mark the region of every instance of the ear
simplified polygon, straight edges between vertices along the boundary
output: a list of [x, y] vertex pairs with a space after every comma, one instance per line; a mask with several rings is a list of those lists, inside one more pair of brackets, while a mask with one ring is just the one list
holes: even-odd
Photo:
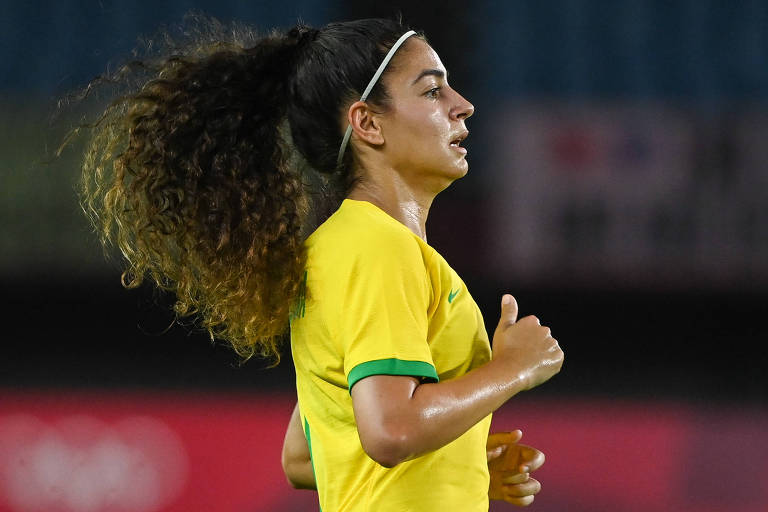
[[362, 101], [357, 101], [348, 108], [348, 121], [354, 132], [357, 138], [370, 144], [378, 146], [384, 144], [384, 138], [378, 114], [370, 108], [368, 104]]

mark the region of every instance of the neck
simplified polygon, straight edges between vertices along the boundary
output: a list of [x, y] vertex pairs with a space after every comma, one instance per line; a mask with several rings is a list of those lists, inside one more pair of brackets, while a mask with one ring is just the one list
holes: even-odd
[[367, 201], [375, 205], [410, 229], [414, 233], [427, 242], [426, 223], [430, 207], [434, 198], [435, 194], [409, 186], [397, 173], [387, 173], [392, 178], [385, 180], [381, 180], [381, 175], [375, 180], [365, 178], [359, 182], [347, 196], [350, 199]]

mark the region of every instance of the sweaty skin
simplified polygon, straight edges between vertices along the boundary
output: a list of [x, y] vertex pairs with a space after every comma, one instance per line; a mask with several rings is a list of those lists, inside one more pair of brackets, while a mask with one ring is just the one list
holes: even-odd
[[[474, 113], [474, 106], [448, 85], [446, 70], [435, 51], [423, 40], [412, 37], [402, 47], [393, 61], [393, 70], [383, 78], [390, 96], [388, 108], [384, 109], [359, 101], [350, 105], [341, 125], [351, 124], [353, 131], [349, 144], [354, 147], [359, 181], [347, 197], [373, 203], [426, 241], [426, 221], [434, 197], [468, 171], [467, 150], [460, 145], [468, 133], [464, 121]], [[518, 304], [511, 295], [503, 295], [500, 321], [493, 336], [492, 361], [458, 378], [436, 383], [422, 383], [414, 377], [375, 375], [360, 379], [351, 390], [355, 418], [362, 447], [372, 459], [387, 468], [442, 447], [457, 438], [516, 394], [545, 382], [559, 371], [563, 361], [563, 353], [550, 331], [533, 315], [517, 320]], [[543, 454], [534, 449], [522, 450], [513, 437], [492, 437], [497, 444], [490, 447], [489, 463], [499, 457], [497, 448], [529, 458], [526, 469], [493, 461], [490, 497], [521, 505], [529, 504], [541, 486], [528, 474], [543, 463]], [[288, 428], [283, 460], [289, 480], [297, 487], [310, 487], [305, 455], [300, 449], [291, 449], [290, 442], [300, 442], [301, 424]]]
[[416, 378], [404, 376], [374, 375], [361, 380], [352, 388], [353, 407], [360, 437], [363, 448], [369, 456], [384, 466], [391, 467], [439, 448], [454, 440], [517, 393], [535, 387], [555, 375], [562, 365], [563, 354], [547, 327], [541, 326], [537, 318], [530, 316], [517, 321], [517, 303], [511, 295], [504, 295], [501, 317], [493, 338], [493, 357], [491, 361], [458, 378], [441, 382], [420, 384]]
[[426, 221], [434, 196], [467, 173], [466, 148], [451, 144], [469, 134], [464, 121], [474, 113], [474, 106], [448, 85], [446, 71], [436, 52], [421, 39], [412, 37], [402, 47], [396, 57], [396, 66], [383, 79], [391, 98], [389, 108], [383, 112], [378, 112], [366, 102], [356, 102], [350, 106], [344, 123], [349, 122], [353, 129], [351, 144], [355, 147], [361, 180], [348, 198], [372, 202], [426, 241]]

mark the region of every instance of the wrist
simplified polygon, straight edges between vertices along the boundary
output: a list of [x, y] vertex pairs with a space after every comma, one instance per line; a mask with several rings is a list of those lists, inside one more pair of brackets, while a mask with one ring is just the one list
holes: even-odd
[[518, 359], [506, 355], [501, 357], [494, 357], [488, 364], [494, 366], [494, 370], [498, 375], [498, 380], [506, 392], [507, 399], [522, 391], [529, 389], [531, 378], [530, 370], [519, 363]]

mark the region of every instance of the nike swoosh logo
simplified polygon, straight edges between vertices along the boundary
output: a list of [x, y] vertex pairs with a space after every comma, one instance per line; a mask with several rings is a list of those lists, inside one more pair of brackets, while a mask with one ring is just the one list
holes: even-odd
[[457, 289], [455, 292], [453, 291], [450, 292], [448, 298], [448, 302], [451, 303], [458, 293], [459, 293], [460, 289]]

